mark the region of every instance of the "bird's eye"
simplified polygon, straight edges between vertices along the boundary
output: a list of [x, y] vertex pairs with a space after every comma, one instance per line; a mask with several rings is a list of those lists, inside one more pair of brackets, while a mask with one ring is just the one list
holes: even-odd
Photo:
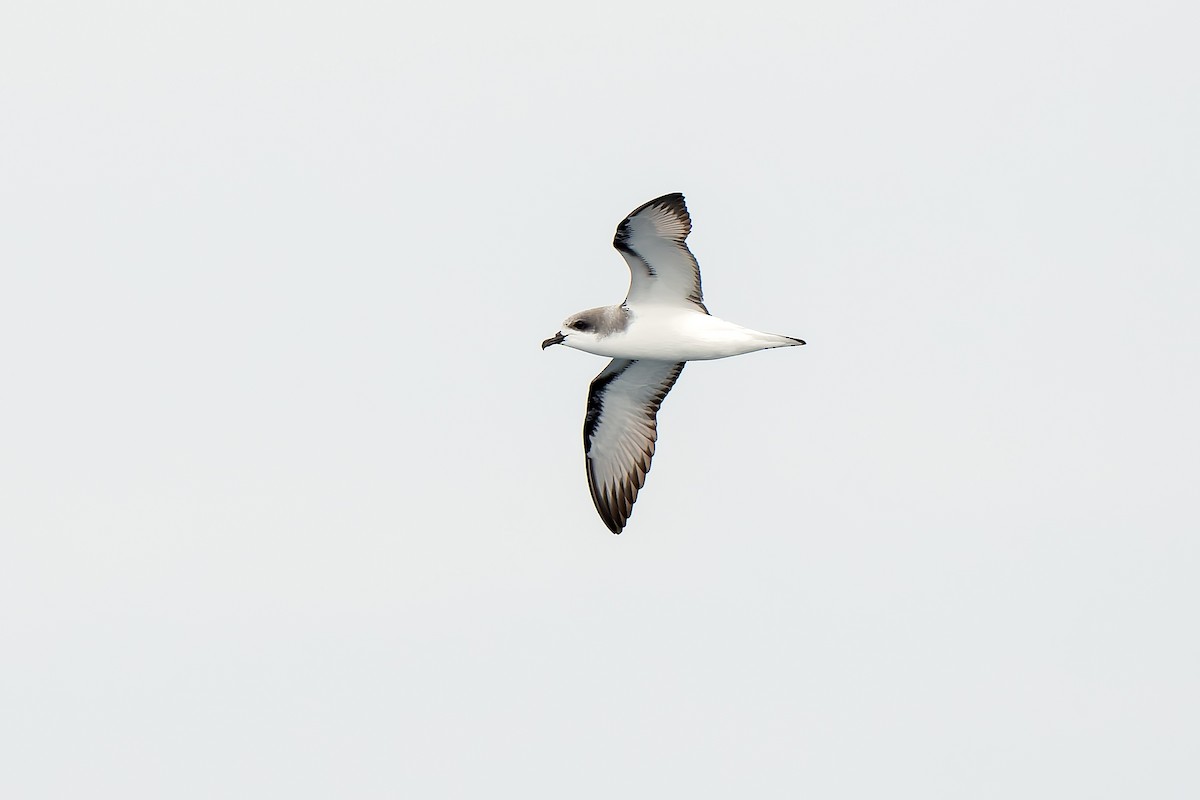
[[580, 331], [585, 331], [589, 328], [589, 324], [585, 321], [581, 320], [576, 320], [575, 322], [571, 323], [570, 327], [575, 330]]

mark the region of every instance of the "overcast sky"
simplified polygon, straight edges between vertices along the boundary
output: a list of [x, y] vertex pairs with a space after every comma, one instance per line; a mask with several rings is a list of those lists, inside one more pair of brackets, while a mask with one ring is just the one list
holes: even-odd
[[[1200, 422], [1200, 14], [1192, 2], [929, 2], [534, 4], [9, 2], [0, 15], [0, 351], [3, 369], [0, 475], [0, 795], [11, 798], [792, 797], [841, 798], [1193, 798], [1200, 795], [1200, 583]], [[673, 190], [687, 194], [709, 310], [734, 322], [807, 339], [807, 347], [689, 365], [661, 411], [659, 453], [625, 534], [609, 534], [588, 499], [580, 435], [588, 382], [607, 362], [566, 348], [538, 349], [572, 311], [621, 301], [629, 273], [610, 243], [615, 225], [637, 204]]]

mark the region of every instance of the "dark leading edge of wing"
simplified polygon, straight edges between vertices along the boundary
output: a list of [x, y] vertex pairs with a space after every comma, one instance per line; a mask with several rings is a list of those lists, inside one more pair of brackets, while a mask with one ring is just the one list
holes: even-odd
[[704, 304], [698, 263], [685, 243], [691, 228], [691, 222], [682, 193], [672, 193], [648, 202], [634, 210], [618, 226], [613, 243], [629, 265], [631, 272], [631, 283], [626, 302], [630, 304], [646, 303], [688, 304], [707, 314]]
[[591, 383], [583, 432], [588, 482], [594, 504], [604, 522], [613, 533], [620, 533], [628, 520], [639, 491], [644, 484], [655, 449], [657, 411], [683, 369], [684, 363], [643, 360], [614, 359]]

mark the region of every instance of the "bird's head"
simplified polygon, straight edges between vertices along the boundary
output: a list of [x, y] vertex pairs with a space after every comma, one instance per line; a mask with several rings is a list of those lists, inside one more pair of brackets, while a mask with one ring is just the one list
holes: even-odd
[[573, 314], [565, 320], [561, 329], [553, 336], [542, 342], [542, 349], [558, 344], [585, 350], [600, 339], [624, 329], [628, 314], [619, 306], [590, 309]]

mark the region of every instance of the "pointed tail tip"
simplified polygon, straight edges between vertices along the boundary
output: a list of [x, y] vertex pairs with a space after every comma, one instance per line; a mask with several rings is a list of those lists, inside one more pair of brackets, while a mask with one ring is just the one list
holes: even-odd
[[766, 349], [797, 346], [806, 345], [805, 340], [780, 334], [770, 334], [764, 333], [759, 335], [759, 339], [762, 343], [762, 349]]

